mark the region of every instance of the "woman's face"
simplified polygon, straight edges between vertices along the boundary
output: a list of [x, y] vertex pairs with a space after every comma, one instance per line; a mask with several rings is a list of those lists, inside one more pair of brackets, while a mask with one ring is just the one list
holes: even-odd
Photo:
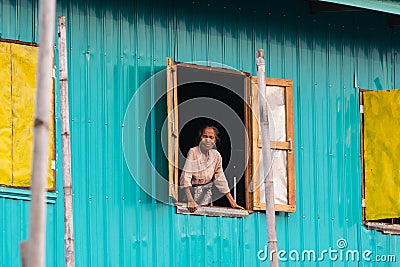
[[201, 144], [203, 149], [208, 150], [213, 149], [216, 143], [216, 139], [215, 132], [213, 128], [205, 128], [201, 136]]

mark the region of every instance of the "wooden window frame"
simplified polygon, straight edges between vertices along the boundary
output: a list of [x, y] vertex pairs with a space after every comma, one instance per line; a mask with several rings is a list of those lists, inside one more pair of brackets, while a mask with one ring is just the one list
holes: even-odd
[[167, 102], [168, 136], [168, 163], [169, 185], [169, 195], [174, 201], [174, 202], [178, 201], [178, 164], [177, 166], [178, 158], [179, 147], [178, 136], [178, 112], [174, 108], [177, 104], [178, 101], [177, 96], [177, 63], [173, 61], [167, 57]]
[[[260, 203], [259, 199], [260, 195], [259, 189], [252, 192], [249, 190], [252, 177], [256, 170], [255, 161], [253, 157], [253, 149], [261, 146], [260, 140], [254, 140], [256, 135], [258, 139], [258, 125], [253, 121], [258, 118], [253, 114], [252, 109], [257, 108], [258, 113], [258, 100], [257, 93], [252, 92], [253, 84], [257, 81], [257, 77], [251, 77], [249, 73], [234, 70], [176, 62], [167, 56], [166, 62], [167, 96], [168, 141], [168, 164], [169, 196], [178, 208], [177, 209], [178, 213], [191, 214], [185, 207], [185, 203], [178, 202], [178, 189], [179, 185], [178, 168], [179, 137], [178, 118], [178, 110], [174, 109], [178, 104], [177, 65], [196, 69], [207, 70], [226, 73], [239, 74], [246, 76], [244, 86], [245, 107], [244, 108], [244, 120], [249, 138], [245, 145], [250, 151], [246, 150], [246, 157], [249, 159], [245, 170], [245, 189], [246, 209], [250, 211], [257, 211], [265, 210], [265, 203]], [[294, 163], [294, 128], [292, 80], [267, 78], [266, 83], [267, 86], [280, 86], [285, 88], [286, 113], [287, 135], [287, 142], [271, 142], [271, 147], [287, 150], [288, 159], [287, 163], [288, 171], [288, 205], [275, 204], [275, 211], [296, 212], [296, 206], [295, 172]], [[203, 207], [204, 212], [198, 213], [192, 213], [196, 215], [221, 216], [242, 217], [246, 217], [239, 213], [226, 211], [217, 212], [211, 211], [212, 207]], [[253, 129], [256, 124], [256, 131]], [[247, 103], [250, 103], [251, 108]]]

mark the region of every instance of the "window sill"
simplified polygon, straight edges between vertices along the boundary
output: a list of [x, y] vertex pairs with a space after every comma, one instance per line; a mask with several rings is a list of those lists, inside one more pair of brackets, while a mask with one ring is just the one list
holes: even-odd
[[219, 207], [215, 206], [211, 207], [205, 206], [199, 206], [197, 210], [193, 213], [188, 210], [187, 205], [186, 203], [175, 203], [177, 213], [180, 214], [185, 214], [203, 216], [220, 217], [218, 216], [225, 217], [240, 218], [244, 218], [248, 216], [249, 215], [249, 211], [230, 208], [224, 207]]
[[381, 231], [386, 234], [391, 234], [400, 235], [400, 225], [393, 225], [384, 223], [368, 222], [366, 224], [369, 230], [376, 230]]
[[[30, 201], [31, 199], [31, 190], [29, 189], [16, 188], [12, 188], [1, 186], [0, 187], [0, 198], [5, 198], [10, 199], [21, 200]], [[46, 195], [46, 203], [51, 204], [55, 204], [58, 196], [58, 192], [56, 191], [54, 192], [47, 192]]]

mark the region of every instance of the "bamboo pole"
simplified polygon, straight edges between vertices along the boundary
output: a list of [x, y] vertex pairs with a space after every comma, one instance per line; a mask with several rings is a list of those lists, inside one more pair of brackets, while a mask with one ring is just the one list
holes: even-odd
[[73, 222], [72, 189], [71, 166], [70, 137], [69, 114], [68, 91], [68, 74], [67, 59], [66, 36], [66, 27], [65, 16], [58, 16], [58, 35], [59, 57], [60, 83], [60, 97], [62, 132], [62, 158], [63, 178], [64, 200], [64, 226], [65, 230], [64, 234], [65, 254], [66, 267], [71, 267], [75, 266], [74, 261], [74, 239]]
[[[40, 267], [45, 266], [45, 250], [46, 228], [46, 194], [49, 147], [49, 124], [51, 108], [52, 69], [53, 63], [54, 24], [56, 0], [41, 0], [39, 4], [39, 50], [36, 83], [36, 98], [34, 124], [33, 151], [31, 182], [31, 190], [32, 198], [30, 208], [30, 220], [28, 250], [28, 261], [23, 263], [33, 267]], [[26, 251], [24, 248], [21, 252], [23, 260], [25, 257]], [[22, 244], [22, 248], [27, 247]]]
[[270, 136], [268, 112], [268, 106], [265, 89], [266, 88], [265, 79], [265, 69], [264, 50], [258, 49], [256, 53], [258, 85], [258, 92], [259, 96], [258, 100], [259, 106], [260, 127], [262, 144], [262, 150], [264, 174], [265, 176], [263, 180], [265, 184], [266, 215], [268, 242], [270, 261], [270, 267], [279, 267], [277, 254], [278, 250], [276, 231], [276, 223], [274, 203], [274, 188], [272, 164], [272, 155], [270, 145]]

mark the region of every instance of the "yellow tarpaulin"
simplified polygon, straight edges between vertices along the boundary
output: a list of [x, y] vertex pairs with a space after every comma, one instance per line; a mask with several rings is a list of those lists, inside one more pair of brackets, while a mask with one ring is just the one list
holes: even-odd
[[396, 218], [400, 217], [400, 119], [400, 90], [393, 90], [389, 91], [372, 91], [363, 93], [364, 101], [364, 151], [365, 173], [365, 188], [366, 220], [377, 220], [387, 218]]
[[[36, 93], [36, 69], [37, 63], [38, 47], [12, 43], [0, 42], [0, 99], [1, 103], [0, 112], [1, 119], [0, 126], [0, 184], [18, 187], [26, 187], [30, 186], [31, 167], [32, 163], [34, 106]], [[48, 188], [54, 188], [54, 172], [51, 164], [54, 157], [54, 136], [53, 107], [50, 116], [50, 144], [49, 149]]]
[[12, 153], [11, 149], [12, 139], [12, 122], [11, 99], [11, 64], [10, 43], [0, 43], [0, 184], [11, 185], [12, 181]]
[[12, 64], [12, 90], [13, 132], [13, 186], [29, 186], [30, 182], [31, 165], [33, 146], [33, 122], [35, 98], [36, 76], [36, 71], [37, 57], [37, 47], [12, 44], [11, 50]]

